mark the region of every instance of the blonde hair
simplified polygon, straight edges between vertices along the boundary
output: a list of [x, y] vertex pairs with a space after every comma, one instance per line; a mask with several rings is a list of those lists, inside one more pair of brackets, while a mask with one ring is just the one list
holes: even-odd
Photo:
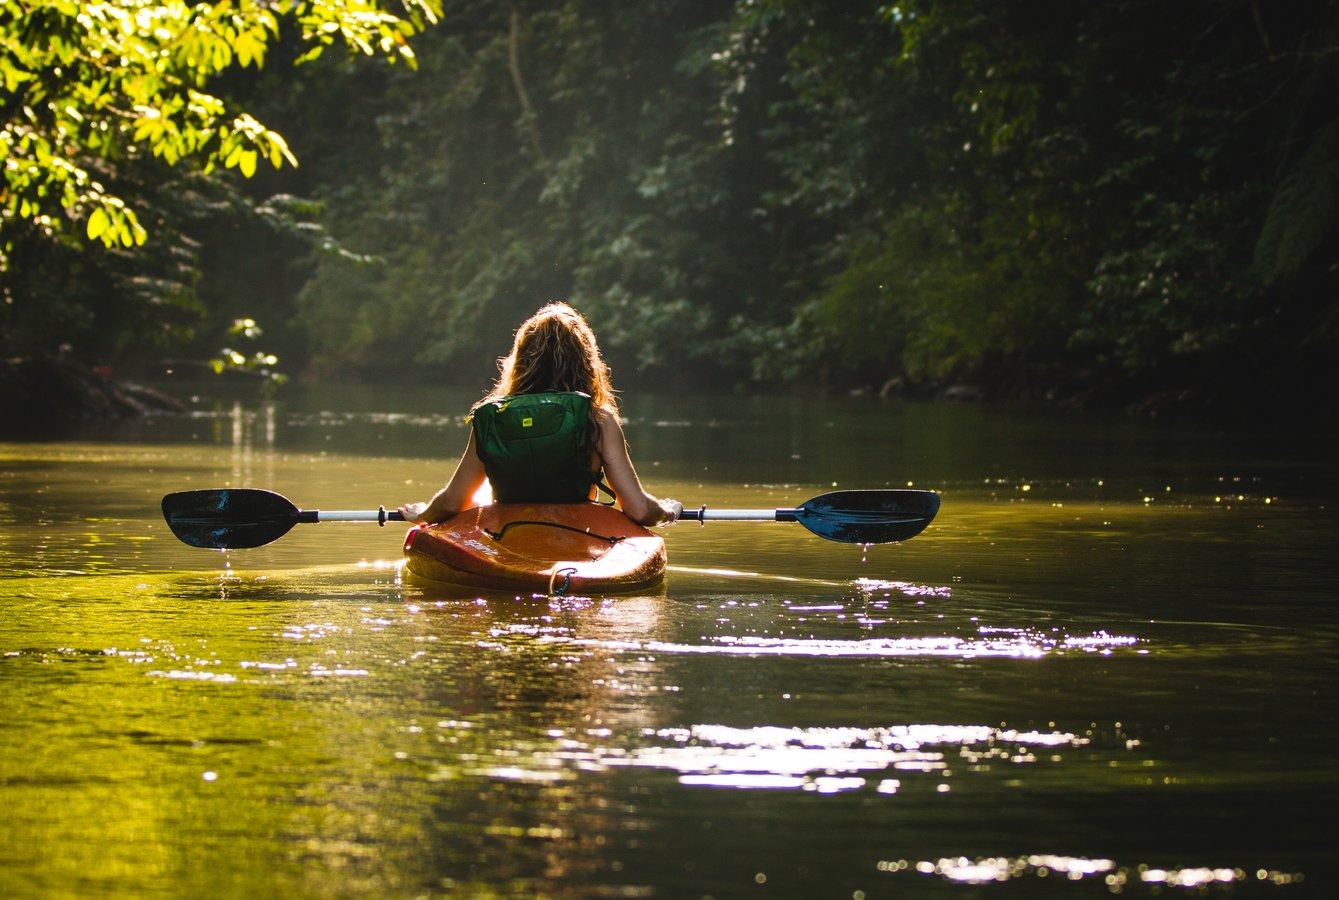
[[601, 354], [593, 331], [581, 314], [565, 302], [552, 302], [545, 305], [518, 327], [510, 354], [498, 360], [500, 375], [493, 388], [480, 403], [492, 402], [506, 396], [553, 391], [580, 391], [591, 396], [593, 425], [597, 408], [617, 415], [617, 401], [611, 382], [610, 371]]

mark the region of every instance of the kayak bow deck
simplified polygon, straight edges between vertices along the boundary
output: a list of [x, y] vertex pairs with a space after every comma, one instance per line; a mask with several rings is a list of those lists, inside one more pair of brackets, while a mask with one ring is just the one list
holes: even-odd
[[411, 575], [428, 581], [473, 589], [512, 590], [560, 594], [615, 593], [637, 591], [660, 583], [667, 563], [663, 538], [631, 520], [619, 510], [592, 503], [567, 504], [495, 504], [467, 509], [445, 522], [411, 529], [405, 539], [406, 568]]

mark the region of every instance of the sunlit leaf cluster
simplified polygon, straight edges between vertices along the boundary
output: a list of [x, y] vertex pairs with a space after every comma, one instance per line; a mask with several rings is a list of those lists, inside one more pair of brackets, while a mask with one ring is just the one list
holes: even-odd
[[[276, 354], [262, 350], [241, 350], [230, 346], [219, 349], [218, 354], [207, 361], [209, 367], [217, 376], [229, 372], [249, 374], [260, 379], [261, 393], [271, 394], [288, 381], [288, 376], [278, 371], [279, 358]], [[264, 332], [254, 318], [236, 319], [228, 329], [230, 340], [250, 343], [260, 338]]]
[[5, 88], [0, 107], [0, 153], [4, 173], [0, 185], [0, 271], [19, 230], [32, 229], [51, 240], [78, 240], [77, 222], [87, 237], [110, 247], [143, 245], [148, 236], [143, 201], [118, 187], [118, 175], [125, 164], [154, 157], [169, 165], [189, 165], [208, 173], [219, 167], [252, 176], [262, 160], [275, 167], [297, 163], [284, 137], [209, 89], [218, 76], [232, 68], [260, 67], [286, 26], [296, 28], [310, 47], [303, 59], [311, 59], [338, 42], [357, 52], [415, 64], [407, 38], [440, 17], [440, 0], [403, 0], [395, 12], [369, 0], [224, 0], [214, 3], [143, 0], [7, 0], [0, 8], [0, 78]]

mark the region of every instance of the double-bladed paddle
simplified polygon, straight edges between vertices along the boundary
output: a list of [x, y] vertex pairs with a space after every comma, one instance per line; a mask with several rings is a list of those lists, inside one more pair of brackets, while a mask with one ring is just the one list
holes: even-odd
[[[167, 494], [162, 501], [163, 514], [172, 532], [185, 544], [208, 549], [242, 549], [262, 546], [278, 539], [296, 525], [327, 521], [372, 522], [405, 521], [401, 513], [380, 508], [372, 511], [333, 511], [301, 510], [283, 496], [266, 490], [240, 488], [184, 491]], [[685, 509], [680, 520], [704, 522], [708, 520], [797, 522], [813, 533], [828, 540], [859, 544], [880, 544], [907, 540], [924, 530], [936, 515], [940, 502], [938, 494], [930, 491], [905, 489], [841, 490], [817, 496], [794, 508], [762, 509]]]

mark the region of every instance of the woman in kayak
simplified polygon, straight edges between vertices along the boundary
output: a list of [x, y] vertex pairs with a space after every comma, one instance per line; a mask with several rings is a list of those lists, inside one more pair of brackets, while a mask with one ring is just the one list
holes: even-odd
[[471, 429], [465, 450], [449, 482], [428, 502], [409, 503], [399, 508], [408, 522], [438, 523], [473, 505], [474, 495], [488, 479], [498, 502], [579, 502], [594, 499], [604, 477], [624, 514], [644, 526], [674, 523], [683, 509], [677, 501], [657, 498], [644, 490], [629, 455], [608, 368], [600, 352], [593, 332], [583, 317], [565, 302], [548, 303], [518, 327], [510, 354], [499, 361], [501, 373], [492, 390], [470, 412]]

